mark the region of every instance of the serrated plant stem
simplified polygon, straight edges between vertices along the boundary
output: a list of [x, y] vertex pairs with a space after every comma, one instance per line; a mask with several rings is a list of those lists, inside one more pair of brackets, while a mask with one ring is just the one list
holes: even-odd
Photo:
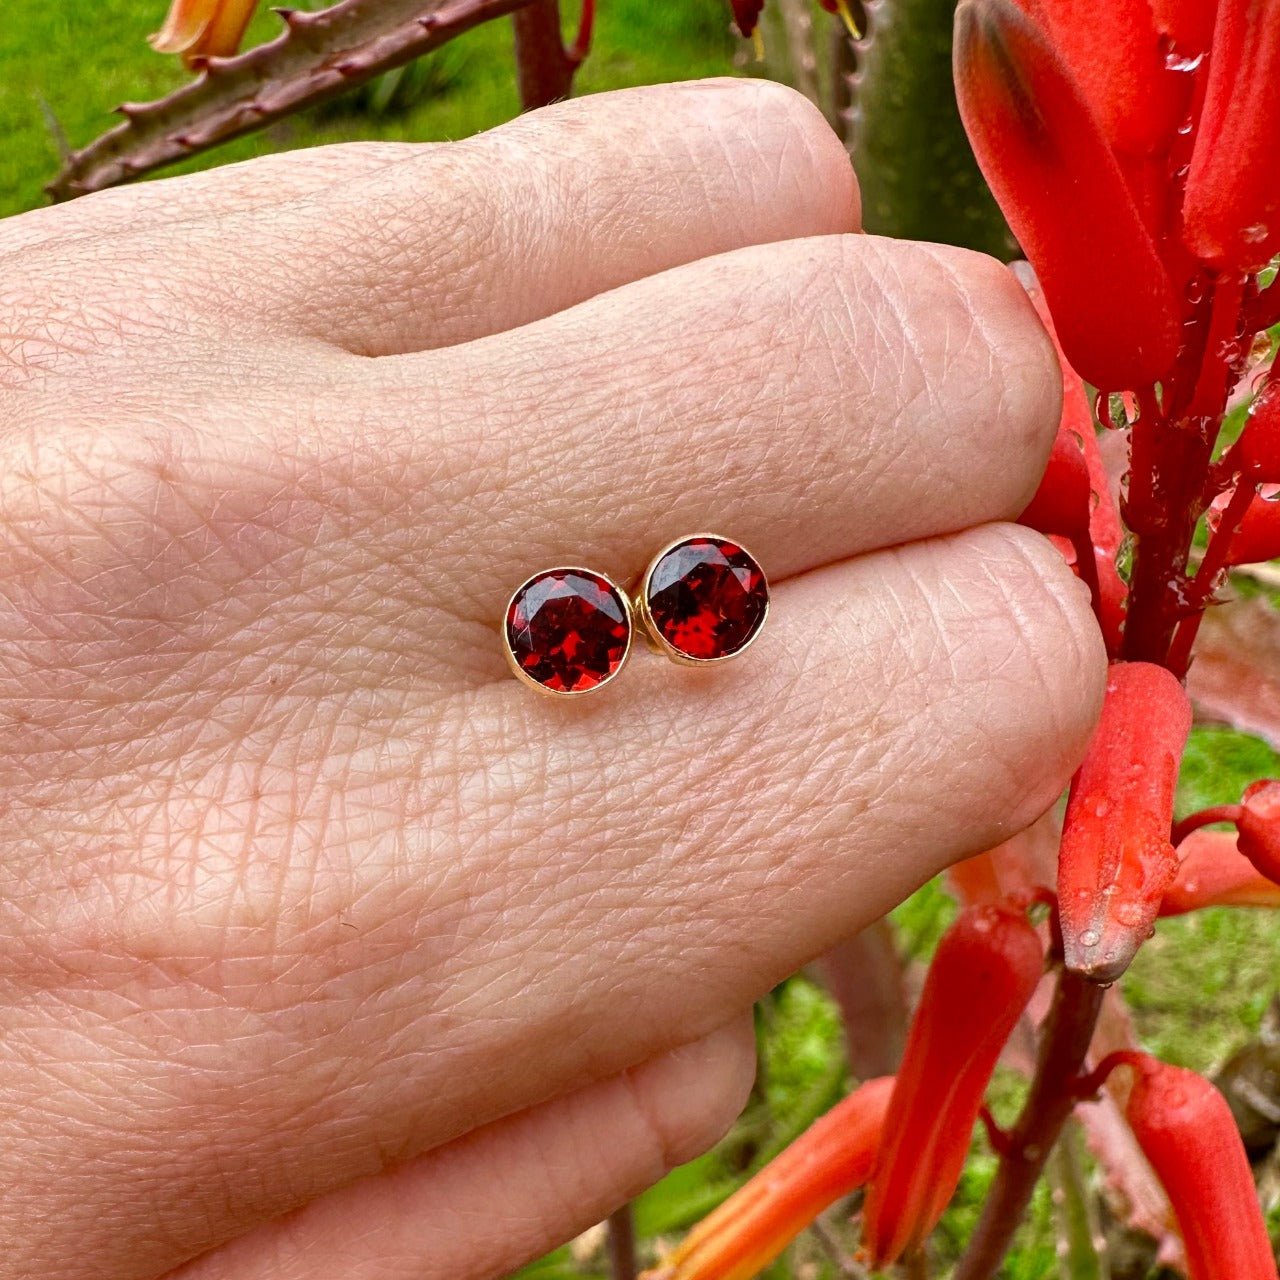
[[55, 202], [127, 182], [269, 124], [354, 87], [383, 72], [405, 64], [478, 25], [524, 8], [531, 0], [342, 0], [328, 8], [313, 12], [280, 10], [285, 26], [279, 37], [235, 57], [207, 59], [195, 80], [156, 102], [119, 106], [124, 121], [66, 158], [63, 167], [46, 189]]

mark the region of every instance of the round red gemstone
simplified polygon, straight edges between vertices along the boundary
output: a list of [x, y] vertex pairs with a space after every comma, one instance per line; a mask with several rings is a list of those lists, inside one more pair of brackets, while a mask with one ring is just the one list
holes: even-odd
[[764, 573], [753, 557], [738, 545], [723, 539], [705, 536], [686, 539], [665, 552], [654, 565], [646, 580], [646, 603], [659, 636], [681, 655], [696, 660], [714, 660], [731, 656], [750, 642], [764, 621], [768, 605], [768, 589]]
[[510, 602], [506, 618], [506, 635], [510, 651], [520, 671], [538, 684], [559, 694], [589, 691], [616, 674], [628, 652], [631, 633], [630, 613], [623, 595], [603, 576], [577, 568], [550, 570], [533, 577], [520, 588]]

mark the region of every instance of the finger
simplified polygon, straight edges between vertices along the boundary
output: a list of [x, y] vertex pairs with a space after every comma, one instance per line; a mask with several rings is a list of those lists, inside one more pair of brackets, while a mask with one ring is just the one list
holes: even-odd
[[351, 142], [269, 155], [197, 173], [104, 190], [58, 205], [35, 210], [0, 221], [0, 255], [52, 242], [64, 247], [69, 240], [154, 231], [180, 224], [262, 209], [352, 182], [361, 182], [378, 169], [422, 155], [431, 145], [381, 142]]
[[474, 1280], [504, 1274], [596, 1223], [676, 1166], [702, 1153], [723, 1135], [744, 1105], [754, 1078], [754, 1034], [749, 1014], [704, 1039], [673, 1050], [610, 1079], [494, 1123], [434, 1151], [336, 1192], [285, 1220], [268, 1224], [174, 1273], [168, 1280]]
[[[104, 1275], [150, 1274], [350, 1182], [504, 1116], [612, 1075], [709, 1031], [833, 943], [879, 916], [946, 863], [995, 845], [1052, 803], [1081, 755], [1100, 701], [1105, 661], [1086, 597], [1049, 544], [1027, 530], [997, 526], [871, 554], [779, 584], [767, 629], [741, 659], [710, 672], [688, 672], [642, 654], [612, 695], [550, 706], [513, 680], [426, 697], [402, 682], [404, 662], [345, 693], [286, 690], [244, 735], [246, 753], [269, 741], [270, 756], [223, 759], [238, 705], [216, 711], [208, 756], [171, 725], [147, 737], [143, 775], [166, 768], [157, 752], [178, 738], [184, 759], [155, 819], [136, 802], [65, 816], [62, 807], [116, 784], [99, 779], [40, 809], [52, 860], [46, 873], [26, 853], [14, 876], [51, 886], [14, 893], [10, 950], [41, 997], [8, 1016], [0, 1046], [8, 1112], [44, 1133], [42, 1159], [27, 1159], [21, 1143], [0, 1144], [0, 1226], [45, 1213], [12, 1265], [35, 1275], [73, 1247]], [[279, 657], [250, 663], [256, 685], [307, 656], [289, 615]], [[121, 852], [147, 821], [160, 825], [127, 865]], [[112, 716], [140, 734], [141, 715], [120, 698]], [[363, 619], [327, 613], [328, 625], [366, 633]], [[343, 711], [327, 728], [315, 709], [337, 699]], [[44, 1060], [62, 1042], [54, 1074], [23, 1065]], [[89, 850], [68, 868], [65, 850]]]
[[847, 235], [746, 249], [645, 280], [516, 333], [453, 350], [374, 362], [355, 372], [348, 417], [364, 405], [383, 453], [411, 459], [419, 451], [411, 424], [422, 414], [467, 415], [406, 467], [417, 511], [455, 510], [457, 576], [440, 593], [469, 621], [492, 623], [514, 587], [539, 568], [584, 563], [628, 582], [665, 542], [700, 529], [722, 532], [754, 550], [771, 578], [780, 578], [871, 549], [1018, 515], [1034, 492], [1057, 427], [1062, 379], [1051, 347], [1020, 286], [995, 260], [955, 249]]
[[[367, 355], [445, 346], [516, 327], [629, 281], [742, 245], [856, 229], [858, 216], [857, 187], [846, 152], [812, 104], [792, 91], [762, 80], [718, 80], [646, 87], [572, 100], [519, 118], [499, 129], [374, 172], [366, 180], [261, 213], [233, 215], [205, 230], [194, 248], [189, 233], [166, 251], [226, 264], [227, 282], [202, 301], [203, 314], [224, 309], [220, 300], [233, 296], [238, 323], [247, 313], [278, 329], [283, 324]], [[285, 270], [261, 271], [263, 256], [287, 265]]]

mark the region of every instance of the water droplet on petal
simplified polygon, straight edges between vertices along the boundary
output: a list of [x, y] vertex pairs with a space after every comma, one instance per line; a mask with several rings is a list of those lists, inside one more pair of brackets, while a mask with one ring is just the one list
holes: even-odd
[[1086, 930], [1080, 936], [1080, 942], [1082, 946], [1089, 948], [1098, 945], [1100, 938], [1099, 934], [1093, 930]]
[[1241, 233], [1243, 240], [1248, 244], [1259, 244], [1266, 240], [1269, 234], [1267, 226], [1262, 223], [1257, 223], [1244, 228]]

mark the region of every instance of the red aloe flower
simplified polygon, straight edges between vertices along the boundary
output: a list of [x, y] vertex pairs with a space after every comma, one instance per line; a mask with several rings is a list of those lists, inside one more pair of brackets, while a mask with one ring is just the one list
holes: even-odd
[[1251, 473], [1255, 481], [1280, 483], [1280, 377], [1272, 376], [1249, 406], [1248, 417], [1242, 434], [1233, 452], [1240, 465]]
[[[1019, 0], [1047, 34], [1093, 111], [1103, 134], [1116, 153], [1135, 157], [1153, 154], [1166, 146], [1184, 106], [1186, 91], [1181, 77], [1170, 71], [1163, 56], [1150, 0], [1111, 0], [1101, 5], [1095, 0]], [[1117, 74], [1113, 60], [1099, 55], [1099, 50], [1124, 50], [1124, 74]]]
[[885, 1076], [863, 1084], [806, 1130], [801, 1136], [700, 1223], [660, 1267], [645, 1273], [641, 1280], [749, 1280], [778, 1256], [788, 1244], [829, 1206], [863, 1185], [870, 1175], [894, 1081]]
[[1194, 1072], [1166, 1064], [1146, 1054], [1123, 1050], [1109, 1061], [1132, 1066], [1137, 1075], [1125, 1109], [1134, 1134], [1169, 1196], [1185, 1245], [1190, 1280], [1277, 1280], [1277, 1271], [1245, 1149], [1225, 1098], [1210, 1082]]
[[960, 112], [981, 168], [1041, 282], [1071, 366], [1094, 385], [1110, 390], [1146, 385], [1168, 371], [1176, 354], [1180, 329], [1178, 297], [1114, 155], [1086, 99], [1044, 32], [1010, 0], [963, 0], [957, 10], [954, 61]]
[[1238, 849], [1236, 837], [1229, 832], [1211, 831], [1194, 831], [1177, 847], [1181, 860], [1174, 882], [1164, 895], [1159, 912], [1161, 917], [1177, 916], [1211, 906], [1280, 907], [1280, 885], [1262, 874]]
[[759, 18], [764, 6], [764, 0], [729, 0], [733, 13], [735, 22], [741, 35], [745, 38], [750, 38], [756, 30]]
[[1260, 873], [1280, 885], [1280, 780], [1264, 779], [1251, 784], [1245, 791], [1241, 803], [1241, 813], [1237, 823], [1239, 849]]
[[1190, 704], [1184, 689], [1170, 671], [1147, 662], [1118, 662], [1111, 666], [1101, 719], [1087, 755], [1073, 781], [1065, 816], [1059, 859], [1058, 900], [1067, 967], [1101, 982], [1112, 982], [1122, 974], [1152, 929], [1163, 896], [1176, 873], [1177, 859], [1170, 841], [1176, 776], [1191, 724]]
[[1039, 938], [1023, 913], [1002, 905], [982, 905], [964, 910], [938, 945], [912, 1025], [884, 1125], [884, 1135], [864, 1210], [864, 1244], [875, 1266], [882, 1266], [920, 1245], [937, 1222], [957, 1187], [984, 1095], [1001, 1051], [1036, 986], [1043, 970], [1043, 951]]
[[1280, 167], [1275, 162], [1275, 122], [1280, 116], [1280, 29], [1273, 0], [1219, 0], [1210, 56], [1205, 98], [1187, 180], [1183, 211], [1183, 240], [1196, 255], [1221, 270], [1253, 270], [1264, 266], [1280, 247]]

